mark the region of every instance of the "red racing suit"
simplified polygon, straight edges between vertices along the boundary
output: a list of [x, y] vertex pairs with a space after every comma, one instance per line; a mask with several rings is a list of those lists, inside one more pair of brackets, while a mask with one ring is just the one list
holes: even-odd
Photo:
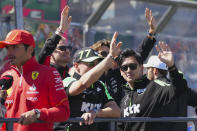
[[58, 72], [53, 68], [43, 65], [38, 64], [35, 57], [30, 58], [22, 67], [22, 72], [21, 74], [15, 66], [11, 66], [10, 69], [3, 73], [2, 76], [7, 75], [7, 74], [12, 75], [14, 79], [12, 87], [8, 91], [8, 96], [6, 100], [5, 105], [7, 109], [7, 118], [19, 118], [22, 113], [29, 111], [33, 109], [40, 109], [40, 120], [46, 121], [42, 123], [34, 123], [27, 125], [22, 125], [15, 123], [14, 126], [14, 130], [19, 131], [53, 131], [53, 122], [65, 121], [69, 118], [70, 112], [69, 107], [68, 98], [63, 87], [62, 80]]

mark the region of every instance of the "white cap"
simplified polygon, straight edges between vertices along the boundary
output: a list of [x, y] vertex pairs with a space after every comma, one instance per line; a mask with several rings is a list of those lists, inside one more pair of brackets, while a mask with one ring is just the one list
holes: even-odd
[[164, 70], [167, 70], [167, 68], [166, 64], [159, 60], [161, 59], [157, 58], [159, 57], [157, 56], [153, 55], [155, 56], [151, 56], [148, 61], [147, 64], [143, 64], [144, 67], [149, 68], [147, 67], [152, 67]]

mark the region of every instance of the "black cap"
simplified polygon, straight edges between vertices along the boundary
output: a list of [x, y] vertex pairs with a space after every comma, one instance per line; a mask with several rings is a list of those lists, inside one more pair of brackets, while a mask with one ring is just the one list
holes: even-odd
[[75, 52], [77, 53], [75, 53], [73, 58], [73, 62], [77, 63], [82, 61], [85, 62], [89, 63], [94, 61], [95, 60], [99, 59], [103, 59], [103, 57], [99, 56], [99, 54], [91, 48], [87, 47], [80, 49]]

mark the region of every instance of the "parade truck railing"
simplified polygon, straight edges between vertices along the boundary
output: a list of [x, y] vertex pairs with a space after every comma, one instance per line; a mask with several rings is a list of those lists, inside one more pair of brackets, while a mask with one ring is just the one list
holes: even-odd
[[[196, 129], [197, 125], [196, 127], [197, 122], [197, 118], [189, 117], [162, 117], [158, 118], [142, 117], [133, 117], [131, 118], [97, 118], [93, 121], [96, 122], [110, 122], [110, 131], [115, 131], [115, 122], [193, 122], [195, 126], [194, 129], [191, 130], [189, 126], [188, 128], [188, 131], [197, 131]], [[6, 131], [13, 131], [13, 124], [17, 122], [18, 122], [19, 119], [17, 118], [2, 118], [0, 119], [0, 123], [1, 123], [5, 122], [6, 124]], [[79, 122], [84, 120], [81, 118], [70, 118], [66, 121], [69, 122]], [[37, 121], [39, 123], [44, 121]]]

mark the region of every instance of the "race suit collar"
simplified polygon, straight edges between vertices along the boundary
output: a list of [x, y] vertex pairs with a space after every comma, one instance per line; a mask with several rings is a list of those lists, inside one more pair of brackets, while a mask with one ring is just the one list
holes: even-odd
[[35, 58], [34, 56], [31, 58], [22, 66], [23, 70], [23, 74], [27, 73], [28, 72], [33, 70], [34, 68], [34, 66], [38, 65], [38, 63]]
[[151, 82], [150, 81], [149, 78], [148, 80], [146, 75], [145, 75], [143, 76], [142, 77], [142, 78], [134, 81], [134, 89], [142, 89], [146, 87], [147, 83]]

